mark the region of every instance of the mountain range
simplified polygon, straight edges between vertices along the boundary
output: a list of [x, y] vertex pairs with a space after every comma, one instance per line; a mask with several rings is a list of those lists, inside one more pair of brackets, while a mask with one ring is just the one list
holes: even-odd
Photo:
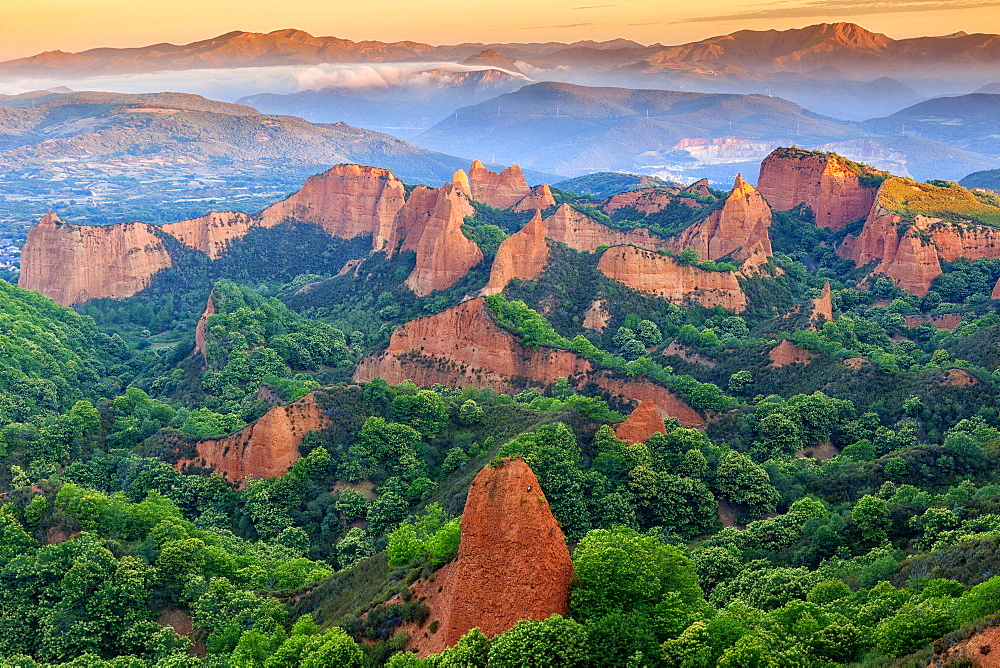
[[[536, 80], [557, 80], [584, 84], [779, 95], [822, 113], [858, 120], [888, 114], [926, 97], [969, 92], [1000, 79], [1000, 37], [992, 34], [958, 34], [897, 40], [850, 23], [828, 23], [787, 30], [741, 31], [675, 46], [643, 45], [627, 40], [566, 43], [467, 43], [437, 46], [416, 42], [353, 41], [334, 37], [315, 37], [301, 30], [287, 29], [264, 34], [238, 31], [184, 45], [160, 44], [134, 48], [98, 48], [75, 53], [52, 51], [0, 63], [0, 78], [39, 78], [62, 80], [167, 71], [246, 68], [305, 67], [323, 64], [423, 63], [460, 62], [492, 49], [500, 59]], [[496, 57], [477, 63], [481, 69], [497, 68]]]
[[[81, 215], [92, 222], [139, 219], [162, 221], [203, 214], [215, 202], [238, 203], [244, 210], [255, 210], [290, 191], [308, 175], [342, 162], [365, 162], [390, 166], [409, 183], [440, 184], [469, 161], [415, 146], [396, 137], [343, 124], [317, 124], [292, 116], [265, 115], [248, 106], [213, 101], [194, 95], [171, 93], [140, 95], [88, 92], [42, 92], [35, 94], [0, 97], [0, 186], [6, 198], [0, 204], [0, 219], [27, 221], [56, 204], [67, 205], [69, 216]], [[105, 205], [112, 200], [119, 203], [112, 214]], [[543, 178], [529, 173], [533, 181]]]
[[[616, 170], [652, 173], [669, 178], [709, 178], [717, 182], [732, 179], [738, 171], [748, 171], [775, 147], [790, 144], [832, 150], [914, 178], [947, 178], [956, 180], [971, 172], [997, 166], [995, 156], [981, 153], [975, 141], [953, 144], [954, 136], [899, 136], [895, 119], [880, 119], [860, 125], [820, 116], [784, 99], [762, 95], [714, 94], [586, 86], [549, 82], [529, 85], [479, 104], [459, 110], [412, 140], [419, 145], [443, 152], [470, 151], [478, 155], [495, 155], [498, 162], [516, 162], [537, 170], [573, 175], [596, 171]], [[1000, 96], [977, 94], [986, 108]], [[983, 132], [989, 131], [989, 112], [971, 112], [983, 116]], [[965, 117], [961, 98], [953, 105], [956, 116]]]

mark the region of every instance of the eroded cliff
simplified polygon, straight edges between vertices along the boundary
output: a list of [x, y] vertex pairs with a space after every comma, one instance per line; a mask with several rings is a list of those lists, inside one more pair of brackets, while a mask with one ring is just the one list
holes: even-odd
[[597, 266], [603, 274], [636, 290], [653, 293], [676, 303], [693, 303], [708, 307], [722, 306], [738, 312], [746, 309], [747, 299], [734, 273], [730, 271], [720, 272], [703, 270], [695, 266], [682, 264], [672, 257], [630, 245], [613, 247], [603, 252]]
[[510, 281], [516, 278], [523, 280], [534, 280], [542, 273], [549, 258], [549, 250], [543, 227], [541, 212], [537, 210], [534, 217], [520, 230], [503, 241], [498, 248], [491, 270], [490, 279], [481, 294], [487, 295], [499, 293], [504, 290]]
[[768, 232], [772, 219], [771, 211], [767, 203], [757, 190], [738, 175], [733, 188], [722, 207], [704, 219], [690, 226], [671, 239], [670, 247], [678, 251], [688, 248], [694, 249], [702, 260], [715, 260], [731, 254], [735, 260], [744, 260], [749, 256], [753, 247], [759, 243], [767, 257], [773, 254]]
[[337, 165], [324, 173], [309, 177], [301, 189], [290, 197], [267, 208], [261, 214], [262, 225], [271, 226], [290, 219], [318, 224], [333, 237], [348, 238], [371, 234], [373, 238], [373, 250], [382, 250], [386, 245], [397, 213], [404, 206], [405, 192], [403, 183], [390, 170], [353, 164]]
[[22, 251], [20, 287], [39, 292], [66, 306], [97, 298], [126, 298], [146, 288], [155, 272], [171, 266], [171, 258], [155, 227], [144, 223], [129, 223], [105, 226], [87, 226], [66, 224], [50, 211], [30, 231]]
[[658, 433], [665, 434], [666, 430], [662, 414], [653, 401], [647, 400], [642, 400], [626, 419], [616, 427], [615, 432], [616, 437], [628, 443], [639, 443], [644, 442], [654, 434]]
[[418, 186], [397, 214], [388, 244], [390, 252], [412, 250], [416, 252], [416, 265], [406, 280], [406, 285], [418, 295], [425, 296], [436, 290], [443, 290], [453, 285], [484, 257], [478, 246], [463, 234], [461, 229], [465, 216], [472, 215], [473, 210], [467, 199], [451, 184], [434, 189]]
[[364, 383], [379, 375], [394, 385], [409, 378], [422, 387], [439, 383], [452, 386], [492, 387], [501, 393], [514, 391], [526, 382], [533, 385], [547, 385], [562, 377], [569, 377], [591, 370], [591, 364], [569, 351], [546, 348], [525, 348], [513, 335], [496, 325], [488, 314], [483, 298], [476, 298], [437, 314], [412, 321], [394, 330], [387, 351], [361, 360], [355, 372], [353, 380]]
[[434, 634], [426, 628], [412, 629], [409, 647], [424, 656], [454, 645], [470, 628], [478, 627], [488, 637], [499, 635], [523, 619], [544, 619], [553, 614], [566, 614], [569, 603], [569, 589], [573, 576], [573, 567], [563, 534], [533, 472], [522, 459], [508, 459], [498, 465], [485, 467], [471, 484], [461, 522], [461, 540], [457, 560], [436, 572], [432, 583], [418, 582], [413, 587], [415, 596], [426, 594], [424, 601], [431, 611], [428, 625], [438, 622]]
[[777, 210], [788, 211], [804, 203], [813, 213], [817, 226], [838, 230], [851, 221], [867, 216], [875, 200], [878, 185], [872, 178], [880, 173], [834, 155], [792, 148], [780, 148], [768, 155], [761, 164], [757, 188], [770, 206]]
[[567, 204], [563, 204], [551, 215], [544, 219], [543, 224], [546, 236], [578, 250], [592, 252], [602, 245], [609, 246], [631, 244], [645, 248], [657, 249], [667, 247], [667, 240], [654, 234], [643, 228], [625, 232], [612, 229]]
[[202, 441], [197, 444], [197, 455], [190, 459], [182, 459], [175, 465], [181, 472], [192, 466], [214, 470], [232, 482], [238, 482], [249, 476], [253, 478], [275, 477], [285, 474], [300, 457], [298, 448], [305, 434], [312, 430], [321, 429], [328, 424], [328, 419], [316, 402], [314, 395], [310, 394], [291, 404], [274, 407], [253, 424], [228, 437]]
[[476, 160], [471, 165], [468, 176], [472, 199], [500, 209], [510, 209], [532, 193], [519, 165], [512, 165], [499, 173], [493, 172], [485, 167], [480, 161]]

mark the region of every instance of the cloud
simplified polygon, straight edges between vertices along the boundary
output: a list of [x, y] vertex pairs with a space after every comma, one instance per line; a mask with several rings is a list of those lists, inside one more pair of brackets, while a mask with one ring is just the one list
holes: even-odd
[[588, 22], [580, 23], [558, 25], [530, 26], [523, 28], [528, 30], [545, 29], [561, 29], [568, 28], [587, 27], [596, 25], [595, 23]]
[[753, 10], [724, 15], [700, 16], [673, 22], [678, 23], [775, 18], [807, 18], [836, 15], [861, 15], [906, 12], [969, 9], [988, 7], [1000, 7], [1000, 0], [812, 0], [799, 4], [785, 0], [765, 4]]

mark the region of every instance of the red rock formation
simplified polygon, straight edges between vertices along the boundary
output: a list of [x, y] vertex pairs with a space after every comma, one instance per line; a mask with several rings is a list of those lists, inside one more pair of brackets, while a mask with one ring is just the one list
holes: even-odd
[[858, 236], [847, 236], [837, 251], [838, 256], [854, 261], [859, 266], [874, 262], [878, 262], [872, 273], [884, 274], [895, 282], [898, 286], [919, 296], [926, 295], [934, 278], [942, 273], [937, 248], [933, 242], [926, 238], [921, 238], [916, 225], [910, 227], [901, 235], [897, 232], [903, 220], [901, 216], [882, 207], [877, 202]]
[[963, 314], [959, 313], [949, 313], [951, 314], [927, 315], [912, 315], [904, 316], [904, 320], [907, 327], [917, 327], [925, 323], [932, 323], [936, 329], [951, 331], [955, 329], [963, 320]]
[[615, 430], [616, 437], [628, 443], [643, 443], [655, 433], [665, 434], [666, 430], [662, 415], [654, 402], [649, 400], [642, 400], [625, 421], [619, 424]]
[[534, 280], [542, 273], [549, 257], [549, 250], [543, 229], [541, 213], [537, 209], [535, 215], [530, 222], [520, 230], [503, 241], [499, 247], [491, 271], [490, 278], [482, 293], [488, 295], [503, 291], [512, 279]]
[[611, 229], [567, 204], [563, 204], [551, 215], [543, 221], [546, 236], [578, 250], [592, 252], [602, 245], [611, 246], [629, 244], [652, 249], [665, 248], [668, 244], [667, 240], [652, 234], [648, 230], [641, 228], [625, 233]]
[[832, 307], [831, 290], [830, 282], [827, 281], [821, 291], [820, 297], [812, 300], [812, 315], [809, 322], [815, 327], [820, 326], [824, 322], [831, 322], [834, 320]]
[[757, 188], [773, 209], [787, 211], [805, 203], [814, 214], [817, 227], [827, 227], [837, 231], [849, 222], [867, 216], [875, 200], [877, 188], [862, 185], [859, 174], [848, 167], [835, 155], [792, 149], [777, 149], [767, 156], [762, 163]]
[[441, 188], [431, 189], [421, 186], [415, 189], [406, 203], [398, 212], [389, 241], [390, 252], [412, 250], [416, 252], [416, 266], [406, 280], [406, 285], [418, 295], [425, 296], [436, 290], [446, 289], [465, 276], [469, 269], [483, 260], [483, 254], [475, 243], [464, 235], [461, 230], [465, 215], [472, 215], [472, 206], [450, 183]]
[[385, 352], [364, 358], [354, 373], [355, 382], [367, 382], [379, 375], [394, 385], [409, 378], [421, 387], [438, 383], [454, 386], [492, 387], [501, 392], [511, 392], [524, 382], [534, 385], [547, 385], [562, 377], [570, 377], [591, 370], [591, 364], [568, 351], [548, 348], [526, 348], [512, 335], [495, 324], [486, 311], [484, 300], [479, 297], [437, 314], [412, 321], [396, 329]]
[[203, 252], [213, 259], [218, 258], [232, 241], [242, 238], [255, 226], [262, 223], [244, 213], [234, 212], [213, 213], [198, 218], [172, 223], [165, 224], [159, 227], [188, 247]]
[[512, 335], [495, 324], [487, 312], [483, 298], [476, 298], [432, 316], [412, 321], [395, 330], [386, 351], [369, 356], [360, 362], [354, 374], [354, 382], [367, 382], [379, 376], [394, 384], [410, 379], [420, 386], [430, 386], [437, 383], [453, 387], [491, 387], [501, 392], [512, 393], [526, 385], [539, 387], [549, 385], [562, 376], [574, 379], [578, 387], [592, 381], [611, 394], [633, 402], [651, 399], [665, 415], [675, 417], [685, 426], [695, 426], [705, 422], [696, 412], [664, 388], [647, 381], [615, 379], [606, 373], [592, 374], [592, 364], [569, 351], [550, 348], [526, 348]]
[[549, 185], [543, 184], [532, 189], [530, 193], [517, 203], [513, 208], [514, 211], [519, 212], [535, 210], [543, 210], [556, 205], [556, 202], [553, 196]]
[[786, 339], [784, 339], [768, 353], [771, 360], [770, 366], [777, 368], [789, 365], [795, 363], [809, 364], [815, 353], [799, 348]]
[[528, 185], [519, 166], [515, 165], [509, 167], [498, 174], [487, 169], [480, 161], [476, 160], [472, 164], [468, 175], [473, 199], [501, 209], [509, 209], [517, 204], [531, 193], [531, 189]]
[[471, 188], [468, 176], [465, 171], [460, 169], [454, 173], [452, 181], [455, 188], [461, 193], [471, 198]]
[[733, 188], [722, 208], [712, 213], [705, 219], [692, 225], [671, 240], [670, 247], [676, 250], [691, 248], [697, 252], [702, 260], [715, 260], [733, 252], [736, 260], [742, 260], [749, 256], [752, 248], [759, 242], [768, 257], [773, 253], [767, 230], [772, 222], [771, 211], [761, 194], [738, 175]]
[[201, 356], [203, 360], [207, 360], [206, 347], [208, 334], [207, 329], [208, 320], [211, 316], [216, 314], [215, 295], [214, 290], [212, 290], [207, 300], [206, 306], [197, 323], [195, 333], [195, 353]]
[[335, 166], [325, 173], [308, 177], [302, 189], [288, 198], [265, 209], [261, 214], [262, 224], [270, 226], [292, 219], [318, 224], [333, 237], [349, 238], [369, 234], [373, 235], [373, 250], [380, 250], [384, 248], [397, 213], [404, 206], [405, 192], [403, 184], [390, 170], [351, 164]]
[[656, 213], [663, 210], [672, 202], [679, 191], [675, 188], [654, 187], [656, 188], [645, 188], [616, 194], [611, 197], [603, 204], [602, 209], [609, 214], [623, 207], [632, 207], [641, 213], [648, 214]]
[[847, 236], [837, 251], [838, 255], [859, 265], [878, 262], [872, 273], [885, 274], [902, 288], [920, 296], [926, 295], [934, 278], [941, 274], [940, 261], [953, 261], [961, 257], [972, 259], [983, 258], [1000, 258], [1000, 229], [978, 224], [952, 222], [917, 214], [910, 223], [883, 203], [900, 196], [899, 191], [908, 186], [920, 191], [919, 185], [906, 184], [894, 178], [885, 181], [860, 233], [856, 236]]
[[668, 390], [662, 387], [649, 382], [626, 380], [615, 378], [606, 373], [602, 373], [591, 379], [597, 386], [615, 396], [633, 402], [651, 401], [659, 408], [662, 416], [676, 418], [684, 427], [696, 427], [705, 423], [704, 419], [693, 409]]
[[429, 591], [425, 602], [431, 610], [430, 623], [438, 622], [436, 633], [411, 629], [409, 648], [424, 656], [454, 645], [470, 628], [478, 627], [488, 637], [494, 637], [509, 629], [522, 619], [544, 619], [553, 614], [564, 614], [568, 611], [570, 582], [573, 576], [573, 568], [564, 537], [534, 474], [522, 459], [508, 459], [499, 466], [484, 468], [471, 484], [461, 522], [461, 541], [457, 560], [437, 572], [429, 586], [418, 583], [413, 587], [415, 596]]
[[19, 286], [37, 291], [65, 306], [96, 298], [127, 298], [146, 288], [157, 271], [171, 266], [171, 259], [154, 226], [142, 223], [129, 223], [106, 226], [84, 226], [64, 223], [50, 211], [29, 232], [22, 254]]
[[734, 273], [707, 271], [691, 265], [683, 265], [672, 257], [629, 245], [613, 247], [603, 252], [598, 263], [598, 269], [608, 277], [618, 281], [633, 289], [653, 293], [677, 303], [691, 302], [707, 307], [722, 306], [738, 312], [746, 308], [747, 300]]
[[708, 179], [701, 179], [683, 189], [680, 193], [687, 193], [701, 197], [710, 197], [714, 198], [714, 196], [710, 189]]
[[276, 477], [285, 474], [300, 457], [298, 447], [307, 432], [325, 427], [329, 420], [317, 404], [314, 396], [310, 394], [291, 404], [272, 408], [256, 422], [233, 435], [220, 439], [202, 441], [197, 444], [197, 455], [191, 459], [181, 459], [175, 466], [182, 471], [192, 466], [214, 469], [232, 482], [241, 481], [248, 476], [252, 478]]
[[594, 300], [585, 313], [582, 325], [586, 328], [602, 331], [606, 328], [610, 321], [611, 315], [605, 308], [605, 303], [600, 300]]
[[1000, 279], [998, 279], [993, 288], [991, 292], [991, 299], [997, 300], [1000, 299]]

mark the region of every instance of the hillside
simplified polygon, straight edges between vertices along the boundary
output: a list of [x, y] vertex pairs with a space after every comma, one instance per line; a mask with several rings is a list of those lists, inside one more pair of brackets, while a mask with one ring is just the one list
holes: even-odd
[[886, 117], [867, 120], [861, 126], [875, 133], [887, 135], [894, 134], [921, 137], [945, 143], [955, 147], [971, 151], [1000, 160], [1000, 94], [975, 93], [967, 95], [932, 99], [916, 104]]
[[955, 149], [933, 140], [889, 137], [813, 113], [789, 101], [765, 95], [706, 94], [669, 91], [589, 87], [560, 83], [537, 83], [459, 111], [413, 139], [416, 144], [441, 152], [490, 151], [502, 162], [516, 156], [527, 167], [572, 176], [587, 172], [615, 170], [646, 172], [666, 177], [707, 178], [717, 182], [729, 182], [739, 171], [749, 171], [776, 146], [793, 144], [842, 152], [851, 157], [918, 178], [959, 178], [973, 170], [991, 166], [995, 161], [983, 155]]
[[345, 122], [351, 125], [377, 130], [408, 138], [432, 126], [459, 108], [475, 104], [520, 87], [529, 81], [525, 77], [494, 69], [468, 71], [445, 69], [425, 69], [409, 72], [387, 74], [384, 84], [365, 87], [330, 87], [287, 94], [258, 94], [242, 98], [237, 102], [251, 106], [266, 114], [294, 115], [315, 123]]
[[[0, 185], [7, 197], [0, 207], [0, 218], [37, 218], [55, 204], [70, 204], [64, 212], [97, 222], [143, 219], [162, 221], [203, 214], [216, 202], [251, 211], [292, 190], [304, 177], [338, 163], [357, 162], [387, 164], [412, 183], [442, 183], [466, 161], [423, 149], [395, 137], [342, 124], [316, 124], [291, 116], [268, 116], [248, 106], [219, 102], [192, 95], [165, 93], [143, 95], [73, 92], [11, 97], [0, 100]], [[102, 212], [110, 202], [128, 202], [128, 208], [117, 206], [114, 215]]]

